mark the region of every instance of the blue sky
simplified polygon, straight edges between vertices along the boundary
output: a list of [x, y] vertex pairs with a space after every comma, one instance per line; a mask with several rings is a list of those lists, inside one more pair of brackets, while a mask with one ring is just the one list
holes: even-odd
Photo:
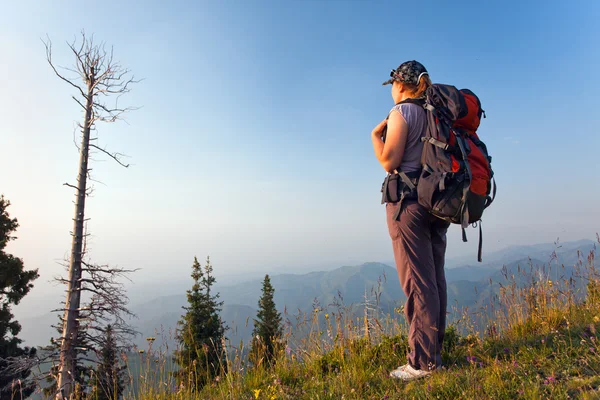
[[[143, 79], [123, 101], [143, 108], [128, 115], [127, 122], [97, 127], [102, 145], [130, 156], [131, 168], [124, 169], [102, 157], [92, 164], [94, 177], [102, 181], [88, 201], [91, 255], [96, 261], [143, 269], [134, 276], [137, 282], [187, 280], [193, 255], [212, 257], [218, 277], [249, 271], [286, 272], [393, 258], [379, 191], [384, 174], [374, 157], [369, 133], [393, 105], [388, 87], [381, 86], [391, 69], [412, 58], [424, 63], [434, 81], [473, 89], [480, 97], [487, 114], [479, 132], [492, 154], [499, 188], [497, 201], [484, 218], [484, 249], [489, 251], [513, 244], [592, 238], [599, 228], [598, 98], [600, 57], [597, 52], [599, 3], [594, 1], [477, 2], [281, 1], [66, 2], [12, 2], [4, 4], [0, 22], [1, 79], [0, 117], [0, 189], [13, 204], [10, 211], [22, 223], [11, 251], [42, 272], [38, 287], [62, 270], [56, 263], [69, 252], [73, 193], [61, 184], [75, 179], [78, 156], [72, 142], [74, 123], [82, 117], [69, 87], [55, 77], [47, 64], [41, 38], [52, 38], [57, 65], [73, 65], [64, 41], [72, 40], [82, 28], [114, 47], [116, 59]], [[458, 228], [450, 229], [448, 256], [475, 254], [476, 230], [470, 230], [470, 243], [462, 244]]]

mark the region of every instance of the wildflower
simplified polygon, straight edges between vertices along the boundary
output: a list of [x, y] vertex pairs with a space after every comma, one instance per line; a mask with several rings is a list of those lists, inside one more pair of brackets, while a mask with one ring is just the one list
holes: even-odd
[[551, 288], [553, 284], [554, 283], [550, 280], [548, 280], [548, 284]]
[[326, 320], [327, 319], [329, 319], [329, 315], [327, 312], [325, 315]]
[[254, 391], [255, 399], [258, 399], [260, 395], [261, 389], [255, 389]]
[[595, 348], [593, 347], [591, 347], [589, 348], [590, 352], [594, 353], [595, 352]]
[[517, 368], [519, 366], [516, 360], [514, 360], [513, 363], [513, 367]]
[[288, 346], [287, 345], [285, 350], [288, 355], [290, 355], [292, 353], [292, 349]]
[[597, 323], [600, 322], [600, 317], [598, 316], [594, 316], [593, 321]]
[[431, 391], [431, 385], [432, 384], [428, 383], [427, 390], [430, 391]]
[[546, 385], [552, 384], [556, 383], [555, 378], [551, 376], [549, 377], [548, 377], [544, 380], [543, 384]]
[[145, 353], [146, 352], [142, 349], [140, 349], [139, 352], [141, 354]]
[[508, 348], [504, 348], [504, 352], [508, 354], [509, 352], [510, 354], [510, 349]]

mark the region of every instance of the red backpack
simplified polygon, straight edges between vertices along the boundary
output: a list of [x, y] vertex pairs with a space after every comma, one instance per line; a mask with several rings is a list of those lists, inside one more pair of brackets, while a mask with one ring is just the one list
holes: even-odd
[[492, 203], [496, 194], [496, 186], [487, 147], [478, 137], [477, 132], [482, 115], [486, 118], [479, 99], [472, 91], [465, 89], [459, 90], [450, 85], [435, 84], [427, 89], [424, 107], [427, 111], [428, 125], [426, 136], [422, 138], [424, 145], [422, 156], [422, 169], [417, 186], [418, 201], [434, 215], [462, 227], [463, 241], [467, 241], [465, 229], [470, 224], [479, 225], [480, 236], [477, 261], [481, 262], [482, 242], [481, 218], [485, 209]]

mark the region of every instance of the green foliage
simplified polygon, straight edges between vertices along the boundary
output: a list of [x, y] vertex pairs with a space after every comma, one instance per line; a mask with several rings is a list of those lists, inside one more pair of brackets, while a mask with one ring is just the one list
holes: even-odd
[[223, 302], [218, 300], [219, 294], [212, 294], [211, 290], [216, 280], [212, 274], [213, 270], [209, 257], [203, 269], [195, 256], [192, 268], [193, 287], [187, 293], [188, 306], [183, 308], [187, 311], [179, 323], [180, 328], [177, 333], [177, 339], [179, 343], [179, 348], [175, 353], [175, 360], [180, 369], [175, 372], [179, 385], [195, 390], [202, 387], [216, 378], [226, 373], [225, 334], [227, 328], [222, 322], [219, 315]]
[[257, 316], [254, 320], [253, 338], [250, 355], [253, 364], [258, 365], [263, 362], [267, 365], [271, 364], [277, 351], [284, 345], [281, 341], [283, 334], [281, 314], [277, 311], [274, 299], [274, 289], [270, 281], [269, 275], [266, 275], [263, 282], [262, 294], [258, 302], [258, 309]]
[[92, 378], [91, 383], [93, 390], [93, 398], [96, 400], [116, 400], [121, 399], [125, 388], [127, 377], [126, 366], [121, 364], [119, 357], [117, 343], [112, 326], [108, 325], [106, 328], [105, 336], [101, 345], [100, 358], [99, 363], [94, 372]]
[[15, 395], [14, 390], [19, 390], [18, 396], [29, 397], [35, 389], [29, 379], [31, 370], [27, 360], [36, 356], [36, 348], [21, 347], [22, 340], [17, 337], [21, 330], [20, 324], [12, 318], [15, 316], [11, 313], [11, 305], [17, 305], [33, 287], [33, 281], [39, 277], [37, 269], [26, 271], [22, 260], [5, 252], [8, 242], [16, 238], [12, 235], [19, 226], [17, 218], [11, 218], [7, 210], [11, 203], [2, 196], [0, 198], [0, 399], [12, 399]]

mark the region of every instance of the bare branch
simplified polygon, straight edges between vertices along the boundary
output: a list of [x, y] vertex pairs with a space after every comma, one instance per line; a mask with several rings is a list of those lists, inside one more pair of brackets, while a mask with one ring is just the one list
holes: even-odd
[[90, 147], [92, 147], [102, 152], [107, 155], [113, 159], [122, 166], [126, 168], [128, 168], [130, 164], [124, 164], [120, 159], [120, 157], [125, 157], [125, 155], [120, 153], [111, 153], [106, 150], [101, 148], [94, 144], [90, 144]]
[[75, 100], [85, 111], [86, 107], [74, 96], [72, 96], [73, 100]]
[[79, 191], [79, 188], [71, 184], [67, 183], [63, 183], [64, 186], [67, 186], [72, 188], [78, 191]]
[[61, 79], [69, 84], [75, 88], [79, 90], [80, 94], [85, 98], [87, 99], [87, 95], [84, 92], [81, 87], [75, 84], [68, 79], [64, 77], [59, 73], [55, 67], [52, 62], [52, 52], [51, 47], [52, 47], [50, 39], [48, 37], [48, 42], [41, 41], [44, 43], [46, 50], [47, 60], [49, 64], [57, 76]]

